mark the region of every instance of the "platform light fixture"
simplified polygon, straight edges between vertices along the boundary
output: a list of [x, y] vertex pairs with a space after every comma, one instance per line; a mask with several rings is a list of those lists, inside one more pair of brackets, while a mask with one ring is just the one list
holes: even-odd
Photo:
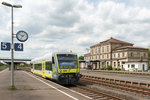
[[9, 3], [5, 2], [2, 2], [2, 4], [6, 6], [11, 7], [11, 14], [12, 28], [11, 41], [11, 87], [14, 88], [14, 42], [13, 37], [14, 39], [13, 28], [13, 8], [22, 8], [22, 5], [13, 5]]

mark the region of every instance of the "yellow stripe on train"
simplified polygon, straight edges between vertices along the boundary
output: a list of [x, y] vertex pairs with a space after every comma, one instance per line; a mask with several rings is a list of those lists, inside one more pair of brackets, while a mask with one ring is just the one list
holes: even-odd
[[64, 73], [75, 73], [79, 70], [77, 69], [60, 69], [61, 71], [59, 72]]

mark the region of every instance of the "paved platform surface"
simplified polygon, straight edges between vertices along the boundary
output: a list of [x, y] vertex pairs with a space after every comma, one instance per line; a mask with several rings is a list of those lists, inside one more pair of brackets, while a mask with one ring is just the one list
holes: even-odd
[[10, 70], [9, 72], [7, 68], [6, 70], [2, 71], [0, 71], [0, 100], [88, 100], [89, 98], [83, 96], [85, 95], [81, 95], [75, 92], [61, 86], [55, 83], [50, 81], [51, 80], [46, 80], [41, 78], [37, 78], [37, 76], [33, 75], [30, 73], [23, 71], [15, 71], [14, 75], [15, 79], [15, 88], [16, 86], [17, 90], [8, 90], [8, 88], [10, 85]]
[[83, 72], [81, 69], [80, 73], [81, 71], [81, 74], [86, 75], [100, 77], [110, 78], [114, 79], [118, 79], [122, 80], [120, 79], [125, 80], [134, 81], [139, 82], [143, 82], [150, 83], [150, 76], [135, 75], [133, 74], [124, 74], [114, 73], [110, 73], [96, 72], [90, 72], [88, 69], [85, 73], [85, 69]]

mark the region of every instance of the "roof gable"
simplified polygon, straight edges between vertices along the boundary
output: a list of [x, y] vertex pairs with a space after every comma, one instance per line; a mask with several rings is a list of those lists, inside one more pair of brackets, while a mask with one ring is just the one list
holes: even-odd
[[109, 43], [114, 43], [121, 44], [134, 45], [131, 43], [119, 40], [116, 39], [111, 37], [111, 38], [105, 41], [103, 41], [95, 45], [94, 45], [90, 47], [94, 47], [102, 44]]

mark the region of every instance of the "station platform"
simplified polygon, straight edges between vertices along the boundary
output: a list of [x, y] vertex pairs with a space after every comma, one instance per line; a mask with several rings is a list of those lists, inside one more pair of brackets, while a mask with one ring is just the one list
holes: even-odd
[[150, 83], [150, 76], [148, 75], [141, 75], [131, 74], [127, 74], [113, 73], [105, 73], [97, 71], [98, 72], [93, 72], [89, 70], [80, 70], [80, 73], [83, 75], [93, 76], [97, 77], [101, 77], [115, 79], [126, 80], [130, 81], [141, 82]]
[[87, 100], [91, 99], [86, 96], [77, 92], [71, 90], [55, 83], [50, 81], [51, 80], [46, 80], [38, 77], [28, 72], [23, 71], [19, 70], [14, 72], [15, 85], [16, 89], [17, 90], [9, 90], [9, 88], [11, 84], [11, 78], [10, 74], [11, 74], [9, 70], [7, 68], [6, 70], [0, 71], [0, 100]]

